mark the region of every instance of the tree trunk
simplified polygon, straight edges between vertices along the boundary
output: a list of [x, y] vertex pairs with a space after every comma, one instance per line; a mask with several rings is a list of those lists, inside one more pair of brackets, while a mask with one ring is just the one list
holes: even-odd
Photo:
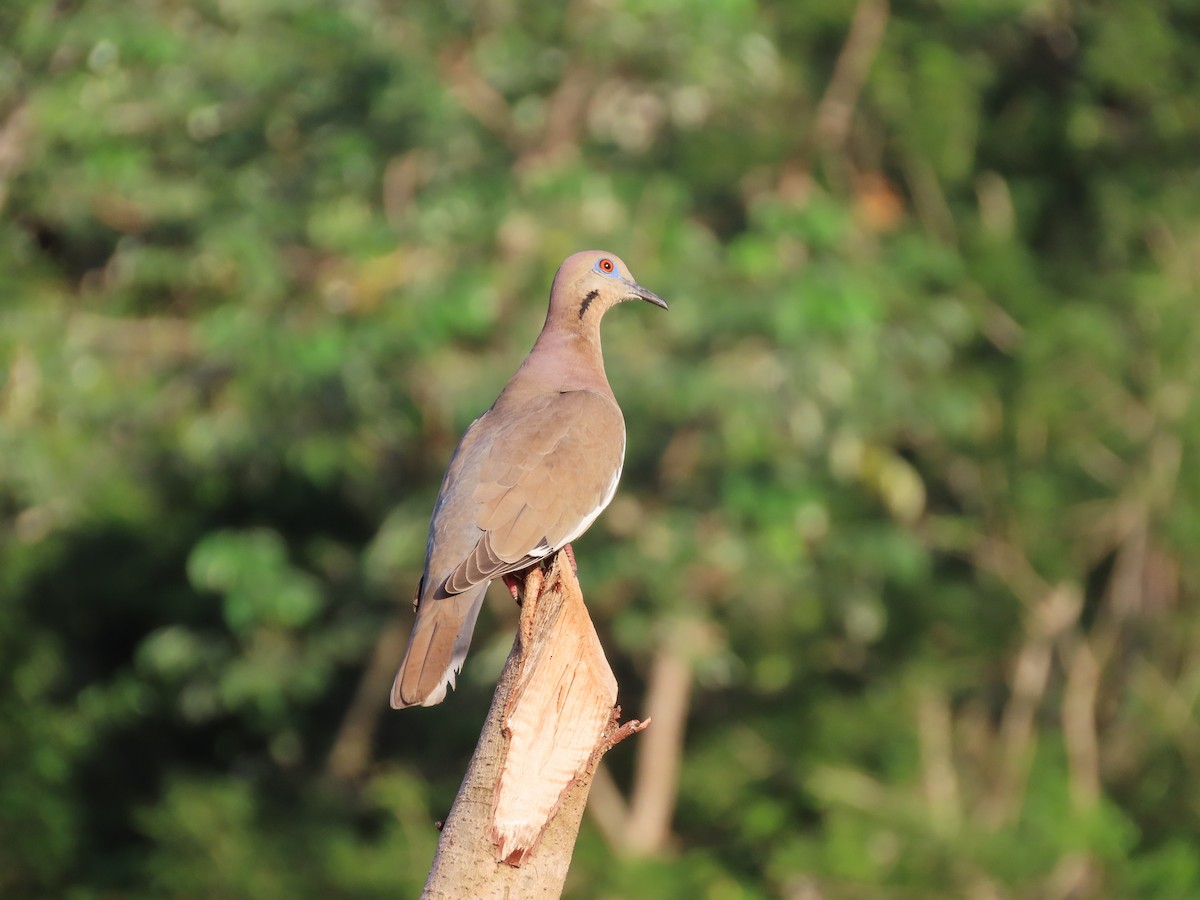
[[501, 676], [474, 755], [443, 830], [422, 897], [431, 898], [559, 897], [563, 888], [596, 765], [607, 749], [650, 723], [633, 721], [618, 726], [620, 709], [615, 704], [617, 685], [587, 613], [575, 574], [566, 554], [555, 554], [548, 568], [534, 567], [526, 576], [519, 631]]

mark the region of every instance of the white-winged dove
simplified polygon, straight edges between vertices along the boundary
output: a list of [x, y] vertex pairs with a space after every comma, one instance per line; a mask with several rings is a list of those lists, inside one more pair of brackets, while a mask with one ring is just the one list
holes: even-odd
[[525, 569], [579, 537], [613, 498], [621, 472], [625, 448], [625, 422], [606, 377], [601, 350], [600, 322], [607, 309], [625, 300], [642, 299], [667, 309], [661, 297], [636, 283], [619, 257], [603, 251], [582, 251], [567, 258], [555, 274], [545, 323], [530, 353], [490, 408], [467, 429], [448, 465], [433, 512], [423, 574], [416, 596], [416, 617], [406, 653], [393, 684], [391, 703], [394, 708], [440, 703], [462, 667], [487, 586], [495, 578]]

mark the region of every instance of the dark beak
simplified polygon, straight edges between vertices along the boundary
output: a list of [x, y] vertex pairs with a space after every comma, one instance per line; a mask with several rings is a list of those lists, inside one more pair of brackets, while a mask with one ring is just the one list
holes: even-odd
[[621, 279], [629, 291], [629, 293], [625, 299], [640, 299], [648, 302], [665, 310], [669, 309], [667, 303], [660, 296], [636, 283], [625, 279]]

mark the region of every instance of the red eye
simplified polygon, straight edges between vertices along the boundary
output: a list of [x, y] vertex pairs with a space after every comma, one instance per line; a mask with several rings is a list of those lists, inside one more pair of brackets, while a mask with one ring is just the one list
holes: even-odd
[[614, 271], [614, 264], [609, 258], [604, 258], [599, 261], [599, 268], [606, 273], [610, 273]]

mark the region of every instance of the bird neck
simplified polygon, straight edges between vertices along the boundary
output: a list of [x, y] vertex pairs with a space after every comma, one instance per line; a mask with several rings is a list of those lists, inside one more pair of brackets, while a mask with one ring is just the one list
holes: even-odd
[[562, 391], [589, 389], [608, 395], [612, 394], [605, 371], [598, 329], [576, 329], [546, 328], [540, 334], [522, 368], [528, 370], [525, 374], [534, 377], [551, 389]]

